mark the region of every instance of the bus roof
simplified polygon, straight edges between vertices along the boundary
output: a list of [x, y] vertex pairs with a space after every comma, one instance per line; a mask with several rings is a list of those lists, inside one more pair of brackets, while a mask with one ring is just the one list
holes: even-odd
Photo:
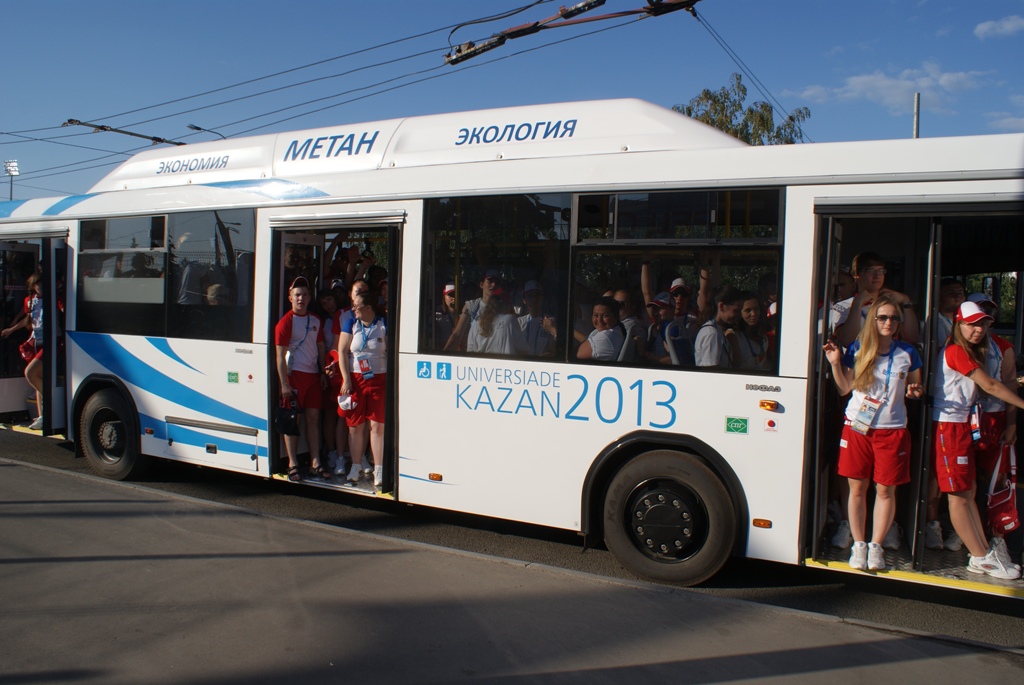
[[837, 184], [991, 180], [1005, 183], [970, 192], [1011, 192], [1015, 201], [1024, 200], [1024, 134], [1016, 134], [761, 146], [750, 146], [726, 134], [669, 109], [634, 99], [549, 104], [442, 114], [151, 149], [132, 156], [83, 195], [0, 202], [0, 223], [35, 222], [41, 225], [53, 219], [261, 205], [411, 199], [454, 195], [523, 192], [599, 192], [717, 186], [832, 185]]
[[626, 151], [703, 150], [746, 146], [735, 138], [674, 111], [636, 99], [618, 99], [523, 106], [369, 122], [148, 150], [134, 155], [94, 186], [90, 193], [274, 178], [295, 179], [308, 176], [392, 168], [468, 163], [504, 159], [531, 159], [608, 154]]

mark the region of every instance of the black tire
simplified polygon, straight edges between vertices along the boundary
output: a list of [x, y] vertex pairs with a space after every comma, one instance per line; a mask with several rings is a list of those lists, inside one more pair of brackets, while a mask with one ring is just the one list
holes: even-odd
[[100, 390], [89, 397], [84, 406], [79, 423], [79, 440], [84, 454], [90, 466], [98, 475], [115, 480], [124, 480], [141, 476], [149, 465], [149, 459], [139, 453], [139, 429], [129, 405], [118, 391], [108, 388]]
[[613, 478], [606, 493], [604, 508], [604, 535], [606, 545], [623, 566], [642, 577], [686, 585], [697, 585], [718, 572], [729, 558], [736, 538], [736, 514], [726, 487], [710, 469], [693, 455], [660, 449], [643, 454], [626, 463]]

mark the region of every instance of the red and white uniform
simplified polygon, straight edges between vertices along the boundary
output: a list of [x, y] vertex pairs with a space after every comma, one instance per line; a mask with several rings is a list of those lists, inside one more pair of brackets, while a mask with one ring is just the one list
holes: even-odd
[[277, 346], [287, 347], [291, 357], [290, 367], [292, 371], [318, 374], [320, 370], [319, 366], [318, 343], [324, 342], [323, 326], [320, 318], [310, 312], [304, 316], [296, 316], [293, 311], [288, 311], [277, 324], [275, 328], [274, 341]]

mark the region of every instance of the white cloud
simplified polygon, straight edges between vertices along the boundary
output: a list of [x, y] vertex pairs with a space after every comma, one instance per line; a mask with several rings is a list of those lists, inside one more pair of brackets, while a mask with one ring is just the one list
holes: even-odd
[[989, 128], [1006, 132], [1024, 132], [1024, 100], [1024, 95], [1010, 95], [1008, 99], [1015, 112], [1001, 111], [987, 113], [986, 116], [989, 120]]
[[944, 72], [936, 62], [924, 62], [920, 68], [905, 69], [898, 73], [885, 73], [880, 71], [848, 77], [842, 86], [831, 88], [815, 84], [800, 90], [801, 97], [814, 102], [867, 100], [882, 105], [893, 115], [905, 114], [913, 110], [914, 93], [921, 93], [922, 107], [932, 111], [947, 112], [955, 94], [980, 87], [987, 73], [978, 71], [960, 72]]
[[1013, 132], [1024, 132], [1024, 117], [1016, 117], [1008, 115], [1005, 113], [998, 113], [1005, 116], [997, 116], [989, 123], [989, 127], [1000, 131]]
[[984, 40], [991, 37], [1002, 37], [1011, 36], [1024, 30], [1024, 18], [1018, 15], [1013, 15], [997, 20], [989, 21], [978, 24], [974, 29], [974, 33], [979, 39]]

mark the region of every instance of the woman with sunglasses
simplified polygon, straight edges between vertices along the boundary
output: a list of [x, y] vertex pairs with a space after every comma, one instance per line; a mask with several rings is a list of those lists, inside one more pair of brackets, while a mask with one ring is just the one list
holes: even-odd
[[1000, 550], [988, 543], [975, 499], [976, 492], [978, 444], [982, 437], [983, 420], [978, 389], [1016, 408], [1024, 408], [1024, 401], [986, 371], [987, 333], [993, 319], [974, 302], [965, 301], [958, 308], [949, 342], [940, 352], [933, 384], [934, 467], [940, 491], [947, 493], [951, 523], [970, 554], [967, 568], [969, 572], [1011, 580], [1021, 577], [1021, 568], [1002, 555]]
[[[907, 421], [905, 398], [920, 398], [924, 392], [921, 383], [921, 359], [913, 346], [896, 339], [902, 320], [901, 306], [889, 295], [879, 295], [868, 311], [866, 321], [858, 336], [845, 353], [831, 340], [824, 345], [826, 357], [832, 368], [835, 383], [841, 395], [852, 394], [847, 406], [840, 446], [838, 474], [848, 479], [850, 490], [848, 505], [849, 525], [854, 540], [849, 564], [857, 570], [884, 570], [886, 565], [882, 543], [893, 521], [895, 512], [895, 493], [897, 486], [910, 481], [910, 434], [906, 427]], [[866, 544], [867, 495], [872, 480], [876, 489], [871, 542]]]

